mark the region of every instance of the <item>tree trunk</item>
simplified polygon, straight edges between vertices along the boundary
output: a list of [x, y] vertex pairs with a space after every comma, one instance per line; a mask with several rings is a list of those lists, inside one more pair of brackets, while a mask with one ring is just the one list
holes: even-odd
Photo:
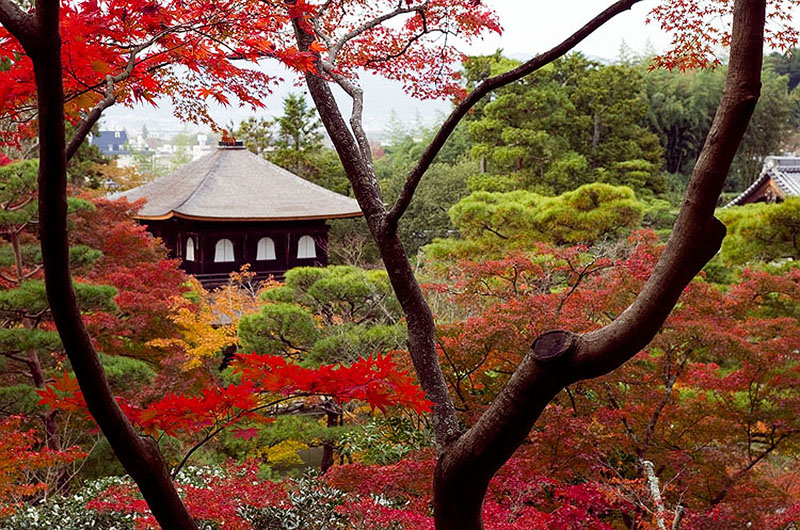
[[685, 287], [718, 250], [726, 229], [713, 215], [717, 199], [759, 96], [765, 10], [765, 0], [735, 0], [730, 66], [724, 93], [712, 126], [693, 173], [683, 205], [669, 241], [653, 273], [632, 305], [607, 327], [584, 335], [577, 335], [564, 331], [551, 331], [540, 336], [494, 402], [470, 429], [448, 448], [440, 458], [436, 469], [434, 495], [435, 522], [437, 530], [481, 530], [480, 509], [477, 505], [482, 500], [490, 479], [525, 439], [547, 403], [568, 384], [606, 374], [621, 366], [651, 341], [671, 311]]
[[[47, 411], [41, 416], [45, 427], [45, 441], [48, 448], [56, 451], [61, 450], [61, 446], [57, 424], [55, 418], [55, 411]], [[44, 372], [37, 354], [34, 350], [28, 351], [28, 364], [34, 384], [37, 388], [44, 389], [46, 381]]]
[[[429, 399], [434, 403], [434, 427], [437, 443], [441, 449], [448, 442], [458, 436], [459, 428], [454, 409], [438, 359], [435, 344], [435, 327], [431, 311], [416, 280], [413, 270], [396, 230], [386, 230], [386, 212], [376, 174], [367, 153], [368, 146], [360, 145], [351, 133], [339, 110], [328, 82], [315, 73], [305, 72], [306, 83], [328, 133], [338, 154], [380, 253], [388, 274], [390, 282], [406, 317], [408, 330], [408, 349], [421, 386]], [[300, 48], [306, 51], [315, 38], [295, 23], [295, 30]]]
[[[326, 441], [323, 445], [323, 454], [320, 469], [323, 474], [334, 465], [334, 458], [335, 444], [331, 441]], [[340, 424], [341, 413], [330, 410], [326, 410], [327, 427], [331, 428], [339, 426]]]
[[125, 469], [138, 485], [155, 518], [165, 530], [197, 530], [171, 480], [165, 463], [155, 442], [139, 437], [116, 402], [90, 338], [83, 324], [72, 284], [69, 262], [69, 247], [67, 235], [66, 146], [59, 18], [59, 2], [55, 0], [39, 0], [36, 4], [34, 28], [8, 28], [13, 33], [17, 29], [19, 39], [33, 61], [37, 91], [40, 148], [39, 195], [40, 237], [47, 295], [54, 321], [67, 354], [91, 413]]
[[[361, 90], [346, 81], [337, 80], [354, 99], [354, 111], [348, 129], [325, 79], [314, 73], [306, 72], [306, 82], [324, 124], [339, 155], [378, 248], [408, 323], [410, 355], [423, 389], [434, 404], [435, 433], [439, 455], [434, 478], [434, 517], [436, 530], [482, 530], [481, 507], [490, 480], [526, 438], [547, 404], [566, 386], [577, 381], [607, 374], [626, 362], [651, 341], [671, 311], [685, 287], [719, 249], [726, 228], [713, 217], [715, 205], [756, 102], [760, 87], [765, 0], [735, 0], [730, 68], [725, 91], [713, 125], [694, 172], [673, 233], [653, 273], [634, 303], [610, 325], [582, 336], [558, 330], [540, 335], [494, 402], [467, 432], [460, 433], [449, 394], [437, 359], [434, 322], [397, 234], [397, 223], [409, 205], [420, 179], [455, 127], [475, 103], [489, 91], [515, 81], [555, 60], [616, 14], [630, 8], [636, 1], [622, 0], [614, 4], [558, 46], [510, 72], [485, 81], [457, 105], [410, 174], [395, 206], [387, 212], [366, 148], [360, 121]], [[295, 23], [298, 48], [307, 51], [314, 37]], [[320, 73], [334, 67], [320, 61]]]
[[[57, 451], [61, 450], [58, 428], [55, 411], [46, 411], [41, 416], [45, 430], [45, 442], [48, 448]], [[42, 389], [45, 387], [46, 381], [45, 375], [37, 351], [32, 349], [27, 352], [27, 364], [35, 387]], [[16, 284], [17, 288], [25, 278], [25, 270], [20, 245], [19, 238], [22, 228], [15, 228], [10, 235], [15, 262], [16, 274]], [[38, 325], [38, 321], [28, 318], [23, 318], [22, 322], [22, 326], [27, 329], [35, 329]], [[61, 483], [62, 475], [59, 479], [59, 483]]]

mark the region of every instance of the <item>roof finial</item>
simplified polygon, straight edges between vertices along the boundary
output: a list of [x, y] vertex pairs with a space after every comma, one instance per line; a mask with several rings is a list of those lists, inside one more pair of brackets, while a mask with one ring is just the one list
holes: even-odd
[[233, 135], [229, 133], [227, 129], [222, 129], [222, 136], [219, 142], [219, 148], [236, 149], [243, 149], [245, 144], [241, 141], [237, 141]]

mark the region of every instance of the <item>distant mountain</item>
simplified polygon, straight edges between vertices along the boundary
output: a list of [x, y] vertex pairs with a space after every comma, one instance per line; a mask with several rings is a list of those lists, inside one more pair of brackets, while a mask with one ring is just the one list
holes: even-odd
[[[370, 75], [364, 75], [362, 81], [365, 98], [364, 111], [364, 127], [371, 137], [381, 136], [392, 119], [409, 124], [420, 122], [427, 125], [435, 122], [450, 110], [451, 105], [448, 101], [435, 100], [421, 101], [413, 99], [405, 93], [399, 83]], [[154, 108], [149, 105], [138, 105], [132, 108], [120, 106], [111, 107], [103, 114], [103, 129], [118, 130], [123, 129], [139, 131], [145, 124], [150, 131], [168, 130], [172, 131], [184, 129], [193, 132], [207, 127], [183, 123], [173, 116], [173, 108], [169, 100], [163, 98], [158, 100], [159, 108]], [[306, 93], [305, 88], [288, 81], [276, 87], [272, 95], [265, 102], [266, 108], [255, 112], [248, 108], [226, 107], [216, 104], [210, 104], [211, 115], [222, 127], [232, 121], [237, 123], [252, 115], [263, 117], [273, 117], [282, 113], [282, 100], [290, 93]], [[350, 111], [350, 98], [335, 86], [336, 99], [342, 104], [343, 110]], [[292, 74], [286, 70], [274, 73], [288, 80], [292, 80]]]

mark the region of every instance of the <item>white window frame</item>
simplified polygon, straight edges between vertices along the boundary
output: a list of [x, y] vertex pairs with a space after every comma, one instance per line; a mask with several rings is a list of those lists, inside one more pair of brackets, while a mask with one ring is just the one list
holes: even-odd
[[276, 260], [275, 244], [273, 239], [269, 237], [263, 237], [258, 241], [257, 248], [257, 253], [256, 260], [261, 261]]
[[297, 259], [313, 259], [317, 257], [316, 248], [316, 244], [313, 238], [308, 235], [304, 235], [298, 240], [298, 244]]
[[217, 241], [215, 245], [214, 262], [217, 263], [229, 263], [235, 261], [235, 256], [233, 242], [227, 238], [222, 238]]
[[186, 239], [185, 254], [184, 261], [190, 261], [195, 262], [195, 245], [193, 237], [189, 237]]

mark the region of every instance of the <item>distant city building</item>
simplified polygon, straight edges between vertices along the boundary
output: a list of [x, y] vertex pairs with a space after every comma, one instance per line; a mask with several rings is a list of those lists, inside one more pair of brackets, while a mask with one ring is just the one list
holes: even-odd
[[759, 178], [743, 192], [730, 202], [726, 207], [761, 202], [774, 203], [783, 201], [786, 197], [795, 196], [800, 196], [800, 157], [792, 156], [769, 156], [765, 158]]
[[141, 133], [130, 136], [128, 146], [135, 166], [141, 173], [163, 175], [189, 162], [194, 161], [212, 152], [215, 148], [212, 138], [206, 133], [199, 133], [151, 131], [143, 127]]
[[172, 255], [183, 259], [182, 268], [195, 276], [207, 287], [214, 287], [226, 282], [229, 275], [248, 262], [259, 280], [271, 275], [281, 279], [286, 270], [298, 266], [327, 266], [328, 219], [359, 217], [362, 213], [355, 200], [320, 187], [250, 152], [239, 143], [221, 144], [210, 153], [170, 174], [142, 186], [112, 195], [113, 198], [124, 197], [133, 202], [143, 198], [147, 201], [135, 216], [154, 235], [162, 239]]
[[129, 167], [134, 165], [134, 161], [129, 148], [129, 141], [127, 132], [124, 130], [105, 130], [91, 136], [90, 143], [95, 146], [106, 156], [116, 159], [119, 167]]
[[92, 135], [91, 144], [97, 147], [104, 154], [108, 156], [113, 156], [123, 152], [127, 152], [128, 136], [125, 130], [112, 131], [108, 130], [102, 131], [95, 135]]

